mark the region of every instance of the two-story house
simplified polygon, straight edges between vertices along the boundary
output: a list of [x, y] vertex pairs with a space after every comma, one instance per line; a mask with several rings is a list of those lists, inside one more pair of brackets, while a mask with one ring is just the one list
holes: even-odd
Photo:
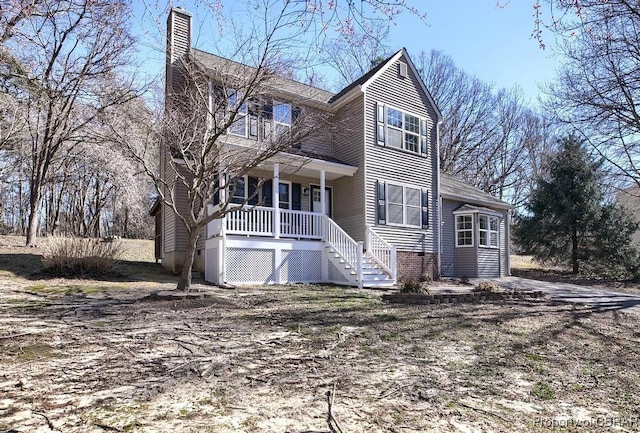
[[[509, 274], [509, 205], [451, 176], [439, 173], [439, 126], [442, 116], [406, 52], [403, 48], [336, 94], [282, 77], [269, 89], [270, 101], [259, 115], [253, 117], [249, 110], [239, 112], [238, 121], [226, 131], [230, 144], [255, 147], [264, 131], [290, 127], [297, 110], [313, 110], [330, 114], [331, 127], [324, 126], [299, 145], [262, 164], [239, 182], [232, 192], [240, 201], [256, 190], [257, 179], [263, 179], [255, 202], [211, 222], [203, 233], [196, 257], [196, 266], [209, 282], [234, 284], [251, 283], [321, 282], [373, 287], [395, 284], [399, 279], [446, 276], [495, 277]], [[215, 72], [231, 61], [191, 47], [191, 14], [175, 7], [168, 16], [167, 93], [173, 88], [172, 78], [182, 59], [187, 57], [215, 81]], [[184, 227], [166, 206], [156, 205], [153, 210], [157, 223], [156, 251], [164, 266], [175, 271], [180, 268], [185, 245]], [[305, 159], [303, 164], [282, 162]], [[210, 205], [212, 211], [218, 204], [215, 199]]]

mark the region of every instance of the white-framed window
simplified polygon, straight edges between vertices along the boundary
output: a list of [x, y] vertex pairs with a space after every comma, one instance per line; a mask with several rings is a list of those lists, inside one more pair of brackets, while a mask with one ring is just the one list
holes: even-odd
[[239, 91], [233, 90], [229, 93], [228, 99], [229, 111], [238, 111], [233, 122], [229, 128], [229, 133], [235, 135], [247, 137], [248, 123], [248, 107], [246, 102], [239, 104], [243, 97], [243, 96]]
[[483, 215], [479, 215], [479, 221], [478, 219], [479, 229], [479, 246], [493, 248], [498, 248], [498, 244], [499, 222], [498, 218], [494, 216]]
[[229, 177], [227, 183], [229, 196], [229, 202], [232, 203], [239, 204], [244, 203], [247, 198], [248, 188], [248, 178], [246, 175], [239, 177]]
[[382, 183], [379, 183], [377, 188], [379, 205], [386, 206], [382, 211], [378, 210], [378, 222], [386, 224], [410, 227], [424, 227], [428, 226], [428, 212], [427, 210], [428, 200], [424, 198], [426, 193], [419, 188], [410, 186], [391, 183], [386, 183], [386, 191], [380, 192]]
[[462, 215], [456, 215], [456, 247], [473, 247], [473, 214], [464, 214]]
[[239, 177], [228, 177], [226, 185], [229, 196], [229, 203], [239, 204], [246, 203], [249, 205], [256, 205], [263, 199], [258, 188], [260, 184], [260, 180], [255, 177], [246, 175]]
[[377, 133], [377, 141], [379, 145], [391, 147], [404, 150], [413, 153], [423, 155], [427, 155], [427, 123], [426, 119], [390, 106], [378, 103], [376, 112], [377, 120], [376, 135]]
[[273, 129], [277, 136], [284, 133], [290, 132], [292, 123], [292, 108], [291, 104], [275, 101], [274, 100], [273, 107]]
[[247, 138], [254, 140], [267, 140], [273, 137], [281, 134], [290, 132], [294, 121], [299, 114], [300, 110], [288, 103], [258, 96], [248, 98], [241, 104], [243, 98], [243, 94], [237, 90], [232, 89], [228, 91], [227, 101], [228, 113], [236, 112], [234, 122], [229, 126], [228, 133], [230, 134]]

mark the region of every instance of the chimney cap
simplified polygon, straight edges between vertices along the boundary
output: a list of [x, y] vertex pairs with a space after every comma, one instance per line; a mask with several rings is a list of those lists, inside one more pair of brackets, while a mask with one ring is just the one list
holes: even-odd
[[175, 12], [183, 14], [188, 16], [191, 17], [193, 16], [192, 13], [191, 13], [184, 8], [179, 6], [174, 6], [171, 8], [171, 12]]

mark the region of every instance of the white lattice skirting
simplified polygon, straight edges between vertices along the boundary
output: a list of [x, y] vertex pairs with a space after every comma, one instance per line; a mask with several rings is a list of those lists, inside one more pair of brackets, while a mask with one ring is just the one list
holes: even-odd
[[[237, 238], [226, 238], [225, 249], [221, 248], [222, 243], [220, 239], [216, 238], [207, 240], [205, 277], [209, 282], [220, 283], [221, 274], [220, 269], [224, 266], [224, 282], [232, 284], [273, 284], [295, 282], [321, 282], [331, 280], [327, 275], [329, 271], [324, 242], [316, 241], [263, 239]], [[223, 257], [219, 256], [223, 250]]]

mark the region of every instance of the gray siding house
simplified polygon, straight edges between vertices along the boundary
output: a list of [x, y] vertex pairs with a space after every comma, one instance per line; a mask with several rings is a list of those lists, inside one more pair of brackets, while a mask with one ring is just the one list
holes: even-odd
[[[398, 279], [447, 276], [489, 277], [509, 274], [508, 205], [448, 175], [440, 174], [438, 125], [443, 118], [406, 52], [403, 48], [336, 94], [282, 77], [276, 77], [268, 91], [276, 105], [287, 110], [310, 110], [330, 114], [331, 126], [319, 129], [298, 146], [255, 169], [244, 181], [249, 187], [258, 178], [265, 180], [260, 203], [240, 209], [210, 223], [201, 236], [195, 266], [204, 272], [205, 279], [214, 283], [232, 283], [334, 282], [339, 284], [375, 287], [397, 284]], [[216, 70], [232, 67], [241, 72], [248, 67], [191, 47], [191, 14], [173, 7], [168, 18], [167, 93], [176, 87], [180, 58], [189, 58], [214, 82]], [[185, 229], [167, 206], [154, 206], [154, 214], [159, 225], [156, 250], [163, 266], [176, 271], [181, 267], [186, 243]], [[247, 115], [240, 127], [227, 132], [229, 145], [252, 147], [261, 140], [252, 128], [275, 128], [272, 117]], [[170, 179], [166, 155], [161, 155], [162, 175]], [[304, 165], [290, 165], [282, 162], [305, 159]], [[176, 182], [175, 198], [185, 197]]]

